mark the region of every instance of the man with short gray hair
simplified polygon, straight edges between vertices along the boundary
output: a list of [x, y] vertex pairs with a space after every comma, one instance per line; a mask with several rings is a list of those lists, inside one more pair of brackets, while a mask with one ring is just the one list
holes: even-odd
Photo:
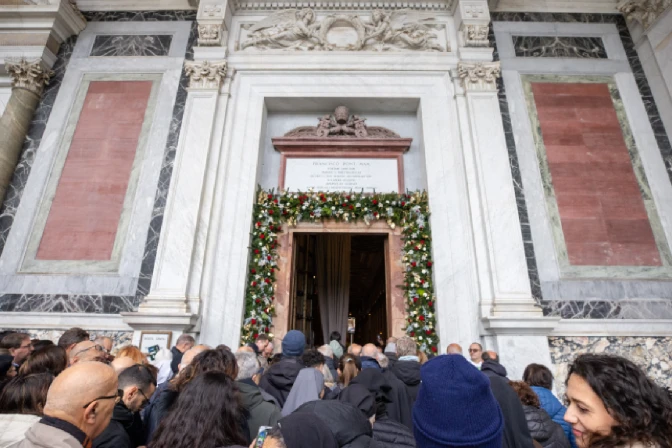
[[171, 368], [174, 374], [177, 374], [179, 370], [179, 365], [182, 359], [183, 354], [188, 350], [192, 348], [195, 344], [195, 339], [191, 336], [187, 334], [181, 334], [177, 340], [175, 346], [171, 348], [171, 350], [173, 357], [171, 364]]
[[415, 402], [421, 381], [420, 376], [420, 369], [421, 365], [417, 353], [417, 346], [415, 341], [407, 335], [398, 339], [396, 345], [398, 359], [391, 369], [398, 378], [405, 384], [411, 403], [411, 409]]
[[338, 379], [338, 376], [334, 359], [334, 354], [333, 349], [330, 345], [326, 344], [316, 349], [325, 357], [325, 364], [328, 368], [333, 378], [336, 380]]
[[261, 375], [261, 371], [259, 362], [255, 353], [245, 352], [239, 352], [235, 354], [238, 367], [237, 385], [240, 393], [242, 403], [248, 413], [247, 421], [249, 429], [249, 439], [254, 440], [261, 426], [275, 426], [282, 417], [281, 409], [275, 403], [273, 398], [262, 390], [258, 385]]

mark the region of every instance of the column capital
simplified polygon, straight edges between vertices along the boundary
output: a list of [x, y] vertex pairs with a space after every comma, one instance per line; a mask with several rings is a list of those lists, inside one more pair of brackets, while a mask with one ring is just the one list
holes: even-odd
[[463, 88], [468, 92], [473, 91], [497, 91], [496, 80], [501, 74], [500, 62], [493, 62], [485, 63], [481, 62], [471, 63], [461, 63], [458, 64], [458, 70], [457, 74], [461, 80]]
[[488, 36], [489, 30], [490, 16], [488, 4], [486, 0], [460, 0], [455, 13], [455, 21], [460, 33], [460, 47], [489, 47]]
[[623, 14], [628, 21], [635, 21], [641, 24], [644, 30], [648, 29], [668, 8], [672, 6], [672, 0], [623, 0], [617, 5], [617, 9]]
[[218, 90], [220, 87], [226, 75], [227, 67], [227, 63], [225, 60], [213, 61], [203, 60], [205, 61], [185, 61], [185, 71], [189, 78], [189, 89], [210, 90]]
[[228, 34], [227, 32], [230, 24], [232, 13], [227, 0], [204, 0], [199, 3], [197, 15], [198, 27], [198, 46], [226, 46]]
[[11, 78], [13, 88], [17, 88], [29, 90], [39, 96], [41, 96], [44, 86], [48, 84], [50, 76], [53, 76], [54, 72], [43, 67], [41, 60], [37, 59], [29, 61], [24, 58], [5, 58], [5, 67]]

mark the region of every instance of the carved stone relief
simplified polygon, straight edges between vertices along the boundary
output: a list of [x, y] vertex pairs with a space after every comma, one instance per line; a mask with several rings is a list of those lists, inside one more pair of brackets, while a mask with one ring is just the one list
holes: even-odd
[[[444, 29], [446, 25], [409, 10], [403, 10], [387, 12], [380, 10], [373, 10], [369, 21], [364, 21], [357, 15], [336, 14], [327, 16], [318, 22], [315, 12], [310, 8], [300, 9], [291, 9], [278, 12], [249, 27], [247, 37], [240, 45], [241, 50], [252, 48], [263, 50], [275, 49], [313, 51], [401, 51], [405, 50], [442, 52], [447, 51], [438, 41], [437, 30]], [[337, 36], [331, 32], [337, 29], [348, 31]]]
[[198, 27], [198, 44], [201, 46], [212, 46], [219, 45], [221, 41], [221, 24], [199, 24]]
[[489, 31], [489, 27], [486, 23], [486, 25], [466, 25], [463, 30], [464, 40], [466, 47], [489, 47], [488, 35]]
[[206, 61], [185, 61], [185, 72], [188, 77], [189, 75], [189, 89], [219, 89], [226, 75], [226, 71], [227, 65], [226, 61], [213, 61], [213, 62], [205, 60]]
[[672, 6], [672, 0], [623, 0], [616, 8], [625, 16], [627, 20], [639, 22], [643, 26], [644, 30], [648, 28], [668, 7]]
[[496, 90], [496, 80], [501, 74], [500, 62], [484, 63], [462, 63], [458, 64], [458, 76], [462, 81], [464, 89], [468, 91], [475, 91]]
[[48, 83], [50, 78], [54, 73], [53, 71], [44, 69], [39, 59], [31, 61], [29, 61], [24, 58], [5, 58], [5, 67], [11, 78], [11, 83], [13, 88], [19, 88], [26, 89], [35, 93], [40, 96], [44, 87]]
[[328, 114], [318, 118], [318, 126], [304, 126], [296, 128], [285, 134], [285, 137], [314, 138], [328, 138], [332, 137], [349, 138], [374, 138], [378, 139], [383, 138], [397, 139], [401, 137], [396, 133], [387, 128], [374, 126], [370, 127], [366, 125], [366, 119], [356, 115], [351, 115], [349, 109], [344, 106], [338, 106], [332, 115]]
[[219, 17], [223, 15], [222, 13], [223, 9], [222, 10], [222, 5], [216, 4], [212, 4], [214, 5], [208, 5], [203, 8], [203, 13], [205, 16], [212, 17]]

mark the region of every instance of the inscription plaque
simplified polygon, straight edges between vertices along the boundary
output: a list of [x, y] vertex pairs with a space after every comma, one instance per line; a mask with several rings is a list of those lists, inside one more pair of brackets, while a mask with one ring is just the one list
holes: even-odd
[[357, 191], [386, 193], [391, 192], [400, 192], [398, 158], [299, 158], [291, 157], [286, 160], [284, 187], [287, 191], [307, 191], [311, 189], [318, 191]]

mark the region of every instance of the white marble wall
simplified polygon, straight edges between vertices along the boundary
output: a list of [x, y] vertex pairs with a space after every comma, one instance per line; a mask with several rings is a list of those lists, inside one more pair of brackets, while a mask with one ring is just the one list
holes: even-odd
[[0, 116], [3, 114], [8, 102], [11, 95], [11, 87], [7, 86], [7, 87], [3, 86], [1, 87], [0, 88]]

